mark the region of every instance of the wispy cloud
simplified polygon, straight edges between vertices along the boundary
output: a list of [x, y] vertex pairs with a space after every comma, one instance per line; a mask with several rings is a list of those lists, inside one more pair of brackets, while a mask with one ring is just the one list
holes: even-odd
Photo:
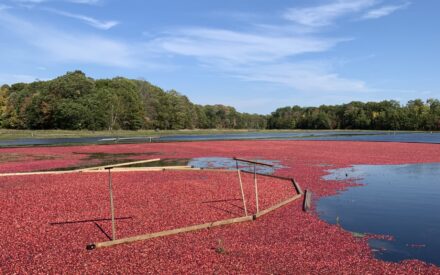
[[292, 63], [270, 64], [260, 64], [256, 66], [232, 67], [228, 68], [234, 76], [245, 80], [266, 82], [279, 84], [290, 87], [297, 91], [316, 93], [343, 92], [365, 92], [369, 90], [365, 82], [360, 80], [344, 78], [328, 69], [331, 65], [324, 61], [316, 63]]
[[[138, 56], [138, 49], [126, 43], [116, 40], [90, 34], [78, 33], [61, 31], [49, 26], [27, 21], [12, 15], [2, 10], [0, 18], [0, 28], [4, 28], [13, 35], [21, 39], [40, 52], [47, 59], [56, 62], [65, 62], [89, 64], [123, 67], [131, 67], [139, 65]], [[37, 54], [34, 51], [32, 55]]]
[[371, 10], [366, 13], [362, 16], [362, 19], [375, 19], [390, 15], [391, 14], [399, 10], [407, 8], [410, 4], [411, 3], [407, 2], [401, 5], [389, 5], [380, 7], [376, 9]]
[[303, 36], [274, 35], [267, 33], [240, 32], [221, 29], [197, 28], [190, 28], [181, 30], [155, 40], [153, 43], [158, 47], [170, 53], [195, 57], [201, 59], [212, 59], [237, 64], [243, 64], [253, 62], [273, 62], [287, 57], [306, 53], [321, 52], [326, 51], [345, 39], [326, 39]]
[[[290, 9], [284, 14], [284, 18], [296, 24], [260, 25], [254, 24], [250, 31], [233, 31], [225, 29], [205, 28], [185, 28], [171, 32], [152, 41], [152, 48], [162, 50], [164, 53], [191, 57], [195, 58], [201, 66], [225, 73], [236, 78], [248, 81], [258, 81], [272, 83], [290, 87], [297, 91], [312, 93], [368, 92], [372, 90], [365, 81], [347, 78], [334, 71], [336, 61], [322, 60], [318, 62], [297, 61], [306, 54], [321, 53], [329, 51], [340, 43], [350, 41], [351, 38], [332, 37], [320, 35], [320, 27], [327, 26], [334, 23], [337, 19], [354, 13], [358, 18], [365, 11], [374, 7], [378, 4], [378, 0], [338, 0], [327, 4], [313, 7]], [[396, 11], [387, 9], [381, 13]]]
[[[322, 33], [321, 27], [331, 25], [339, 18], [354, 13], [358, 18], [365, 13], [372, 13], [378, 18], [378, 14], [392, 13], [389, 8], [379, 13], [376, 0], [334, 0], [327, 4], [311, 7], [290, 9], [285, 12], [282, 23], [261, 25], [256, 22], [249, 22], [239, 30], [235, 29], [198, 27], [184, 27], [164, 33], [149, 33], [141, 39], [148, 39], [146, 43], [124, 41], [99, 35], [61, 30], [54, 26], [49, 26], [28, 21], [17, 17], [7, 11], [3, 11], [0, 17], [0, 28], [6, 29], [36, 50], [33, 54], [40, 54], [49, 60], [57, 62], [88, 64], [125, 68], [142, 67], [152, 63], [150, 57], [154, 56], [164, 63], [174, 61], [179, 65], [179, 59], [185, 56], [185, 62], [190, 60], [197, 66], [243, 80], [254, 82], [263, 82], [290, 87], [294, 91], [320, 95], [350, 92], [368, 92], [373, 91], [365, 81], [346, 77], [338, 73], [333, 61], [321, 59], [314, 54], [328, 52], [342, 43], [347, 43], [353, 39], [349, 37], [337, 37]], [[101, 21], [94, 18], [53, 9], [46, 10], [65, 16], [80, 20], [99, 29], [109, 29], [117, 25], [117, 21]], [[80, 3], [95, 4], [99, 1], [73, 0], [62, 0]]]
[[341, 42], [350, 39], [338, 38], [326, 38], [288, 33], [281, 31], [274, 32], [267, 28], [265, 33], [241, 32], [218, 29], [197, 28], [181, 29], [179, 31], [157, 39], [152, 42], [152, 48], [160, 49], [166, 53], [194, 57], [205, 67], [220, 71], [236, 78], [248, 81], [258, 81], [279, 84], [293, 88], [298, 91], [318, 92], [339, 91], [363, 91], [367, 90], [366, 84], [361, 81], [344, 78], [331, 71], [332, 66], [325, 62], [294, 62], [295, 57], [311, 53], [326, 52]]
[[49, 8], [45, 8], [44, 10], [63, 16], [72, 18], [80, 20], [88, 24], [93, 27], [104, 30], [107, 30], [116, 26], [119, 24], [119, 23], [120, 22], [111, 20], [112, 21], [103, 21], [87, 16], [84, 15], [71, 13], [55, 9]]
[[287, 9], [283, 16], [285, 23], [269, 25], [250, 24], [249, 29], [241, 31], [215, 28], [206, 28], [196, 27], [174, 30], [151, 41], [150, 48], [168, 55], [192, 57], [202, 66], [247, 81], [261, 81], [291, 87], [296, 91], [317, 93], [358, 92], [372, 91], [365, 81], [345, 77], [337, 73], [334, 65], [338, 65], [338, 60], [321, 60], [317, 62], [307, 62], [314, 53], [322, 53], [327, 52], [341, 43], [351, 41], [351, 37], [332, 37], [321, 33], [323, 27], [331, 25], [341, 18], [351, 16], [359, 18], [370, 9], [369, 18], [376, 18], [387, 15], [408, 5], [377, 7], [381, 0], [333, 0], [325, 4], [309, 7]]
[[286, 19], [302, 25], [314, 27], [320, 27], [330, 25], [336, 20], [341, 17], [349, 14], [356, 13], [360, 12], [375, 5], [377, 2], [377, 0], [337, 0], [330, 3], [311, 7], [299, 8], [291, 8], [284, 14], [284, 18]]

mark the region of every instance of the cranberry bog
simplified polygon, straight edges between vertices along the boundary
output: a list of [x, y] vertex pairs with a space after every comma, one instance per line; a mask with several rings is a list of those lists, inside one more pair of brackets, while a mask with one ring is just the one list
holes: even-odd
[[[101, 241], [108, 241], [111, 237], [111, 227], [108, 192], [108, 176], [104, 173], [71, 173], [65, 174], [15, 176], [0, 177], [0, 229], [2, 233], [0, 249], [0, 273], [237, 273], [302, 274], [306, 273], [383, 274], [440, 274], [440, 268], [415, 260], [408, 260], [397, 263], [381, 261], [375, 258], [367, 242], [368, 237], [358, 238], [338, 226], [325, 223], [313, 212], [303, 212], [301, 200], [294, 201], [253, 221], [234, 224], [94, 250], [86, 250], [86, 244]], [[217, 141], [209, 142], [127, 144], [92, 146], [13, 148], [0, 149], [0, 173], [7, 173], [67, 169], [99, 165], [103, 162], [89, 157], [94, 154], [105, 156], [107, 161], [140, 160], [151, 158], [171, 159], [182, 158], [211, 157], [259, 159], [279, 161], [284, 167], [274, 172], [279, 176], [294, 177], [304, 189], [312, 190], [315, 198], [331, 195], [352, 185], [352, 182], [326, 181], [322, 179], [327, 170], [359, 164], [399, 164], [440, 162], [440, 146], [431, 144], [321, 141]], [[161, 171], [116, 173], [112, 174], [117, 238], [154, 232], [242, 216], [244, 211], [236, 172], [189, 171]], [[296, 194], [290, 182], [274, 178], [259, 177], [259, 202], [262, 209], [269, 207]], [[255, 204], [252, 175], [242, 173], [243, 186], [249, 212], [255, 213]]]

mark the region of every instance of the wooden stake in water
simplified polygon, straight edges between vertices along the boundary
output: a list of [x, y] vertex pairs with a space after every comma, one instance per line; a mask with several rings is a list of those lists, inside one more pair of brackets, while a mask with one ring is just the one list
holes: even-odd
[[254, 162], [254, 182], [255, 188], [256, 204], [256, 212], [258, 213], [259, 211], [259, 207], [258, 192], [257, 180], [256, 169], [256, 165]]
[[109, 167], [111, 168], [106, 168], [109, 172], [109, 184], [110, 202], [111, 213], [112, 231], [112, 240], [116, 240], [116, 230], [115, 223], [114, 206], [113, 199], [112, 184], [111, 169], [113, 168]]
[[245, 216], [249, 216], [248, 215], [246, 204], [245, 197], [243, 189], [243, 186], [241, 176], [240, 170], [238, 165], [238, 161], [236, 161], [236, 165], [239, 181], [240, 187], [242, 198], [243, 204], [244, 206]]

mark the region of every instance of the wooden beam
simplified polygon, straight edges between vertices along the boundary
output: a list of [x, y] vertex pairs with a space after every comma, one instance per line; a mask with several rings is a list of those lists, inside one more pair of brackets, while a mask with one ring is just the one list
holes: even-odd
[[156, 167], [130, 167], [124, 168], [126, 167], [114, 168], [111, 170], [114, 172], [121, 172], [140, 171], [153, 171], [172, 170], [185, 170], [192, 169], [192, 167], [190, 166], [158, 166]]
[[252, 160], [243, 159], [234, 157], [233, 159], [240, 162], [244, 162], [254, 164], [263, 166], [274, 167], [274, 165], [266, 163], [254, 161]]
[[262, 216], [279, 208], [289, 203], [298, 199], [303, 195], [299, 194], [298, 194], [277, 204], [270, 207], [255, 214], [254, 217], [255, 219]]
[[111, 247], [115, 245], [124, 244], [156, 238], [161, 237], [173, 235], [177, 234], [205, 229], [231, 224], [245, 222], [254, 220], [252, 216], [246, 216], [242, 217], [217, 221], [209, 223], [202, 224], [196, 225], [180, 228], [142, 235], [135, 236], [111, 241], [101, 242], [96, 243], [87, 245], [87, 249], [90, 250], [97, 248]]
[[[123, 168], [116, 168], [112, 169], [112, 172], [117, 173], [138, 172], [148, 172], [167, 171], [173, 170], [176, 171], [200, 171], [194, 169], [190, 167], [189, 168], [181, 167], [176, 167], [169, 166], [165, 167], [143, 167]], [[106, 171], [107, 170], [86, 170], [82, 171], [79, 172], [83, 173], [102, 173]]]
[[[83, 170], [76, 170], [54, 171], [28, 172], [6, 173], [0, 174], [0, 177], [15, 176], [41, 175], [56, 175], [61, 174], [84, 173], [103, 173], [108, 172], [104, 169], [94, 170], [85, 169]], [[124, 172], [145, 171], [152, 171], [175, 170], [195, 170], [200, 171], [200, 168], [193, 168], [190, 166], [165, 166], [161, 167], [136, 167], [118, 168], [114, 168], [111, 172]], [[231, 170], [226, 170], [229, 172]], [[112, 167], [107, 167], [110, 168]], [[209, 171], [211, 170], [206, 170]]]
[[125, 166], [138, 164], [147, 163], [151, 162], [160, 161], [160, 158], [156, 158], [158, 159], [153, 159], [136, 161], [123, 163], [116, 164], [110, 165], [100, 166], [77, 169], [77, 171], [92, 170], [99, 170], [109, 168], [111, 168]]
[[37, 175], [51, 175], [62, 174], [77, 173], [81, 171], [73, 170], [67, 170], [65, 171], [52, 171], [34, 172], [26, 172], [8, 173], [4, 173], [0, 174], [0, 177], [14, 176], [18, 176]]
[[[293, 178], [279, 176], [270, 174], [258, 173], [258, 172], [255, 174], [259, 175], [269, 177], [285, 180], [291, 181], [292, 179]], [[241, 170], [241, 172], [250, 174], [254, 174], [254, 172], [243, 170]]]

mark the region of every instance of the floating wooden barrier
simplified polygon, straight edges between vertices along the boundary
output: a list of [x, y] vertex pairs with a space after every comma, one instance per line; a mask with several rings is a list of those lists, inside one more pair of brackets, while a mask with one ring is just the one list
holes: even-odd
[[[26, 172], [16, 173], [6, 173], [0, 174], [0, 177], [13, 176], [38, 175], [49, 175], [79, 173], [109, 173], [109, 178], [110, 206], [111, 211], [112, 231], [112, 240], [103, 242], [94, 243], [87, 245], [87, 249], [91, 249], [108, 247], [116, 245], [129, 243], [188, 232], [211, 228], [226, 225], [245, 222], [254, 220], [298, 199], [303, 195], [303, 191], [295, 179], [258, 173], [257, 174], [255, 166], [258, 165], [273, 167], [273, 165], [255, 161], [237, 158], [233, 159], [237, 161], [237, 170], [201, 168], [196, 168], [189, 166], [170, 166], [148, 167], [122, 167], [125, 166], [145, 163], [158, 161], [161, 159], [154, 159], [144, 160], [122, 163], [111, 165], [99, 166], [72, 170], [60, 171]], [[113, 201], [111, 173], [126, 172], [164, 171], [166, 170], [193, 171], [237, 172], [238, 172], [240, 187], [244, 208], [245, 216], [217, 221], [180, 228], [118, 239], [116, 239], [115, 215]], [[259, 211], [257, 181], [256, 175], [276, 178], [291, 181], [295, 189], [298, 194], [274, 205], [264, 210]], [[257, 213], [253, 215], [248, 215], [243, 189], [240, 172], [248, 173], [252, 173], [254, 177]], [[238, 162], [246, 162], [254, 165], [254, 172], [241, 171], [238, 167]], [[311, 202], [311, 192], [306, 191], [306, 197], [304, 201], [304, 208], [308, 200], [308, 208], [310, 208]]]
[[159, 157], [156, 159], [142, 160], [138, 161], [122, 163], [111, 165], [93, 167], [77, 169], [72, 170], [56, 171], [46, 171], [26, 172], [6, 173], [2, 173], [1, 172], [0, 177], [13, 176], [17, 176], [38, 175], [48, 175], [65, 174], [83, 172], [87, 172], [90, 170], [104, 170], [100, 172], [105, 172], [105, 169], [108, 168], [118, 167], [130, 165], [146, 163], [151, 162], [160, 161]]
[[300, 193], [271, 207], [267, 209], [263, 210], [256, 214], [252, 216], [246, 216], [235, 218], [228, 219], [207, 223], [163, 231], [141, 235], [114, 240], [108, 241], [89, 244], [85, 247], [89, 250], [100, 248], [110, 247], [115, 245], [126, 244], [139, 241], [147, 240], [155, 238], [168, 236], [205, 229], [238, 223], [246, 222], [254, 220], [287, 204], [296, 200], [302, 196]]
[[72, 170], [67, 170], [65, 171], [51, 171], [33, 172], [26, 172], [8, 173], [4, 173], [0, 174], [0, 177], [15, 176], [19, 176], [38, 175], [47, 175], [66, 174], [73, 173], [77, 173], [80, 171]]
[[175, 229], [163, 231], [142, 235], [141, 235], [109, 241], [96, 243], [87, 245], [86, 249], [91, 250], [97, 248], [101, 248], [108, 247], [116, 245], [129, 243], [161, 237], [173, 235], [188, 232], [211, 228], [235, 223], [239, 223], [253, 220], [253, 216], [245, 216], [243, 217], [235, 218], [223, 220], [202, 224], [196, 225]]
[[[176, 170], [195, 170], [190, 166], [159, 166], [155, 167], [125, 167], [112, 168], [110, 167], [106, 169], [112, 169], [112, 172], [144, 172], [155, 171]], [[83, 170], [79, 172], [86, 173], [101, 173], [106, 171], [104, 170]]]
[[[55, 175], [62, 174], [85, 173], [106, 173], [106, 170], [90, 170], [84, 169], [86, 170], [77, 170], [55, 171], [33, 172], [10, 173], [6, 173], [0, 174], [0, 177], [15, 176], [41, 175]], [[116, 172], [137, 172], [135, 171], [142, 172], [154, 171], [177, 170], [198, 170], [200, 169], [195, 169], [189, 166], [165, 166], [163, 167], [141, 167], [119, 168], [115, 168], [111, 171]]]
[[[110, 247], [115, 245], [132, 243], [133, 242], [147, 240], [155, 238], [168, 236], [210, 228], [226, 225], [254, 220], [300, 198], [303, 194], [303, 193], [298, 183], [292, 178], [282, 178], [282, 179], [291, 181], [298, 194], [274, 205], [264, 210], [260, 211], [257, 210], [257, 213], [251, 216], [247, 215], [246, 203], [244, 196], [240, 172], [242, 172], [238, 168], [238, 162], [237, 165], [237, 171], [239, 179], [241, 193], [245, 211], [245, 216], [196, 225], [153, 233], [124, 238], [108, 241], [89, 244], [85, 247], [89, 250], [92, 250], [98, 248]], [[219, 171], [236, 172], [233, 170], [209, 169], [199, 169], [190, 167], [183, 169], [191, 171], [195, 169], [199, 170], [206, 170], [210, 171], [212, 170]], [[112, 170], [116, 171], [124, 168], [116, 168]], [[254, 177], [257, 175], [254, 169]], [[258, 196], [256, 192], [256, 198], [258, 201]], [[266, 176], [264, 173], [260, 175]], [[237, 158], [236, 161], [240, 161]], [[257, 163], [253, 164], [257, 166]]]

